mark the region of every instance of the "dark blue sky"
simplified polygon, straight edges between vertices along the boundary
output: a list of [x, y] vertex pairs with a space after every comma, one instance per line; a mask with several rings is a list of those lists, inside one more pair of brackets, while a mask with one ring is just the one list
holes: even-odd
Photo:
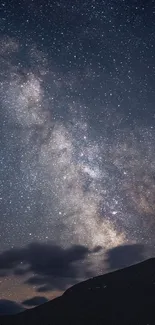
[[[40, 1], [24, 0], [22, 1], [2, 1], [0, 5], [0, 38], [1, 42], [0, 57], [0, 222], [0, 264], [2, 291], [2, 297], [20, 302], [40, 292], [51, 292], [65, 289], [64, 279], [68, 271], [70, 280], [66, 282], [66, 286], [86, 277], [104, 272], [113, 265], [112, 261], [107, 263], [106, 253], [122, 245], [141, 245], [132, 247], [132, 254], [135, 248], [137, 259], [142, 259], [142, 246], [145, 252], [144, 256], [154, 255], [155, 213], [155, 151], [154, 147], [155, 131], [155, 1], [96, 1]], [[40, 249], [43, 257], [47, 254], [47, 260], [37, 268], [27, 254], [37, 255]], [[57, 252], [60, 257], [61, 273], [55, 258]], [[57, 269], [54, 286], [52, 265]], [[20, 288], [25, 291], [25, 297], [21, 296]], [[81, 258], [82, 262], [81, 270], [78, 263]], [[69, 264], [76, 263], [75, 270]], [[103, 247], [94, 252], [96, 246]], [[119, 261], [118, 266], [124, 263]]]

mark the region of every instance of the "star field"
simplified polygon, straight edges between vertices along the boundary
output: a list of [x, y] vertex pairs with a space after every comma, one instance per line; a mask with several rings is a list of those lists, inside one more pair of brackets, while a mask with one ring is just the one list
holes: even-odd
[[[103, 263], [103, 256], [106, 251], [120, 245], [141, 243], [152, 255], [154, 251], [155, 215], [155, 152], [154, 148], [155, 134], [155, 18], [155, 1], [97, 1], [44, 1], [21, 1], [1, 1], [0, 11], [0, 147], [0, 254], [19, 248], [23, 249], [32, 243], [47, 244], [51, 241], [68, 252], [73, 245], [82, 245], [88, 249], [87, 260], [82, 262], [85, 268], [90, 264], [95, 275], [105, 270]], [[22, 286], [21, 279], [17, 274], [12, 279], [16, 289], [16, 280]], [[95, 247], [102, 247], [104, 252], [94, 251]], [[8, 297], [8, 293], [4, 289], [2, 297]], [[20, 295], [14, 299], [20, 301]], [[7, 279], [8, 273], [2, 280]]]

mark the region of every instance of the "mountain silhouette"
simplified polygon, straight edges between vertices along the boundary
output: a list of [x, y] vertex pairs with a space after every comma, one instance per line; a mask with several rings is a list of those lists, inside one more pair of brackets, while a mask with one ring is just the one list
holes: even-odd
[[116, 325], [151, 325], [155, 324], [155, 258], [151, 258], [135, 265], [106, 274], [89, 279], [73, 286], [66, 290], [62, 296], [34, 308], [26, 310], [18, 314], [0, 317], [0, 325], [31, 325], [59, 325], [63, 324], [70, 325], [92, 324], [97, 325], [109, 325], [107, 324]]

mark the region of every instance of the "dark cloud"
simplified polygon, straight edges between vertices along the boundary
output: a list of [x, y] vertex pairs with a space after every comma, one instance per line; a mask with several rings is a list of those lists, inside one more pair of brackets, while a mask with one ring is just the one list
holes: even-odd
[[0, 254], [0, 269], [3, 270], [1, 269], [7, 270], [12, 269], [16, 266], [21, 262], [24, 260], [24, 256], [27, 252], [27, 250], [25, 249], [19, 249], [15, 248], [6, 251]]
[[25, 310], [26, 309], [19, 304], [13, 301], [4, 299], [1, 299], [0, 302], [0, 315], [16, 314]]
[[19, 276], [23, 276], [23, 275], [27, 274], [28, 270], [28, 268], [24, 268], [18, 267], [20, 268], [16, 268], [14, 271], [14, 274]]
[[35, 296], [37, 297], [34, 297], [30, 299], [28, 299], [22, 302], [23, 305], [30, 306], [37, 306], [41, 304], [43, 304], [49, 301], [48, 300], [46, 297], [39, 296]]
[[106, 256], [106, 261], [108, 262], [109, 268], [110, 269], [118, 269], [126, 267], [130, 265], [141, 261], [144, 260], [145, 257], [144, 256], [145, 250], [143, 245], [139, 244], [134, 244], [130, 245], [124, 245], [116, 247], [113, 248], [107, 251]]
[[43, 292], [43, 293], [51, 291], [53, 288], [52, 286], [48, 285], [45, 285], [41, 286], [36, 290], [41, 293]]
[[96, 253], [100, 252], [103, 248], [103, 247], [99, 245], [100, 246], [96, 246], [93, 250], [94, 253]]
[[4, 252], [0, 254], [0, 270], [5, 270], [5, 272], [21, 275], [34, 274], [34, 276], [32, 276], [25, 282], [32, 285], [36, 285], [43, 288], [48, 288], [64, 290], [69, 285], [73, 284], [77, 281], [78, 275], [78, 271], [77, 262], [84, 261], [91, 252], [89, 249], [84, 246], [80, 245], [76, 245], [69, 248], [64, 249], [59, 246], [52, 243], [32, 243], [27, 246], [19, 249], [15, 248]]

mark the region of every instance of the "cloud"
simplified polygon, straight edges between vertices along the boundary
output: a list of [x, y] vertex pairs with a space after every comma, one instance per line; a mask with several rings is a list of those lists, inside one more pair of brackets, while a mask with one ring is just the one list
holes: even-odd
[[[79, 265], [76, 263], [79, 262], [84, 261], [91, 252], [89, 249], [84, 246], [80, 245], [75, 245], [71, 247], [64, 249], [59, 246], [52, 243], [32, 243], [27, 246], [23, 248], [15, 248], [4, 252], [0, 254], [0, 269], [5, 270], [5, 274], [11, 272], [14, 274], [23, 275], [31, 275], [29, 279], [25, 282], [31, 285], [35, 285], [44, 288], [50, 287], [52, 289], [59, 289], [64, 290], [67, 286], [76, 282], [79, 277]], [[83, 265], [83, 276], [86, 274]]]
[[44, 292], [42, 293], [48, 292], [52, 290], [52, 286], [48, 285], [44, 285], [40, 287], [39, 286], [37, 291], [41, 293]]
[[0, 302], [0, 315], [15, 314], [16, 314], [25, 310], [26, 309], [19, 304], [13, 301], [5, 299], [1, 299]]
[[65, 291], [70, 286], [84, 279], [95, 275], [94, 263], [96, 257], [96, 263], [100, 264], [102, 259], [102, 266], [108, 265], [108, 270], [123, 268], [140, 261], [144, 259], [144, 246], [140, 244], [124, 245], [115, 247], [106, 251], [102, 251], [102, 247], [98, 246], [95, 247], [91, 250], [84, 246], [80, 245], [76, 245], [66, 248], [56, 245], [52, 242], [46, 243], [40, 243], [36, 242], [22, 248], [15, 248], [4, 252], [0, 254], [0, 269], [1, 271], [5, 270], [5, 275], [12, 273], [19, 276], [24, 276], [24, 283], [36, 287], [37, 292], [45, 292], [55, 290]]
[[34, 297], [30, 299], [28, 299], [22, 302], [23, 305], [30, 306], [37, 306], [41, 304], [43, 304], [49, 301], [48, 300], [46, 297], [39, 296], [35, 296], [37, 297]]
[[109, 268], [110, 269], [118, 269], [126, 267], [133, 264], [141, 261], [145, 259], [144, 254], [145, 253], [144, 246], [140, 244], [133, 244], [131, 245], [124, 245], [112, 248], [106, 252], [106, 261], [108, 262]]

